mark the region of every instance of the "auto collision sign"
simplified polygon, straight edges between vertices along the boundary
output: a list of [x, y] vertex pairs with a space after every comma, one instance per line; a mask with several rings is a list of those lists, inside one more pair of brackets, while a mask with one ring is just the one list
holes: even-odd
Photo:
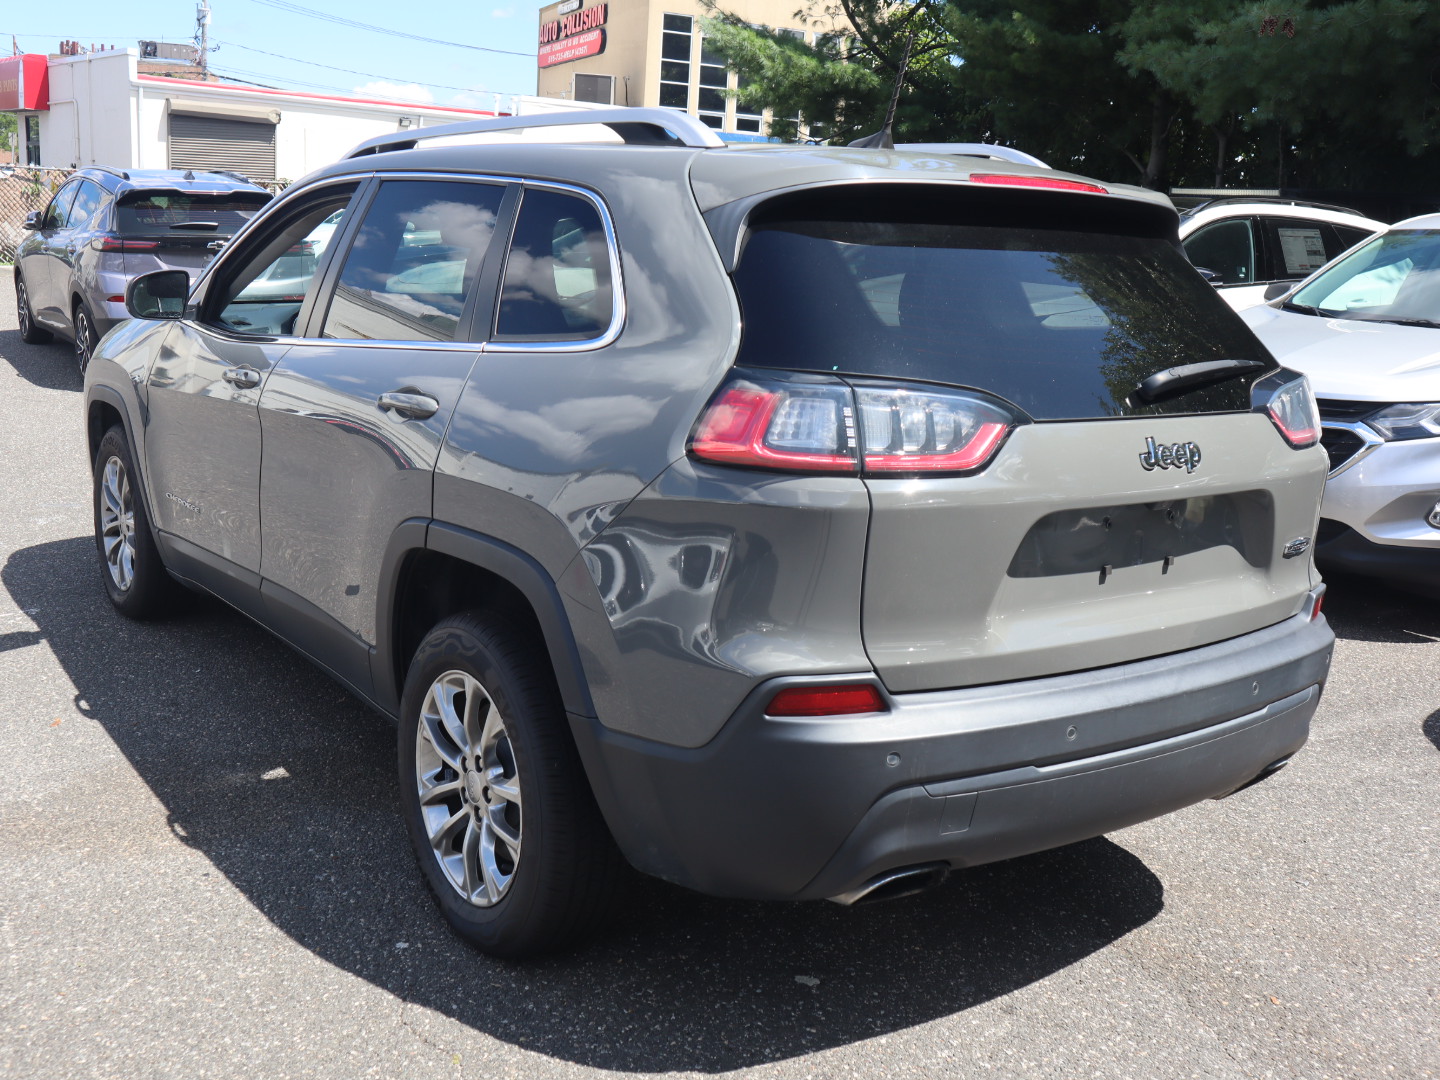
[[[542, 68], [597, 55], [604, 51], [606, 32], [603, 28], [608, 18], [608, 3], [602, 3], [583, 8], [573, 9], [541, 24], [540, 30], [538, 64]], [[572, 5], [566, 3], [559, 6], [559, 11], [563, 12]]]

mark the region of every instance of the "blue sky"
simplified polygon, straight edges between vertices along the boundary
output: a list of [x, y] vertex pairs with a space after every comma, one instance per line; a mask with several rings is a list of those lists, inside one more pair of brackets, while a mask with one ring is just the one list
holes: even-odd
[[[409, 4], [388, 0], [211, 0], [211, 66], [217, 73], [260, 84], [315, 92], [393, 98], [488, 109], [493, 93], [535, 93], [539, 1], [535, 0], [483, 0], [466, 4], [443, 0]], [[68, 0], [53, 7], [12, 0], [0, 20], [0, 53], [9, 54], [13, 34], [23, 52], [56, 52], [61, 40], [74, 39], [87, 49], [92, 44], [134, 48], [139, 40], [190, 41], [196, 29], [194, 0], [148, 0], [135, 4], [118, 4], [111, 0]], [[433, 44], [380, 31], [392, 31], [436, 40]], [[331, 21], [338, 18], [379, 28], [370, 30]]]

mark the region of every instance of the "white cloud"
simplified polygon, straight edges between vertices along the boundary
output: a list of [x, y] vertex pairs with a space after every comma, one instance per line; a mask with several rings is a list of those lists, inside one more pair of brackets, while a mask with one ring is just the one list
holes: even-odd
[[390, 100], [394, 100], [424, 104], [432, 104], [436, 101], [433, 93], [428, 89], [416, 83], [398, 84], [386, 81], [372, 81], [354, 89], [357, 96]]

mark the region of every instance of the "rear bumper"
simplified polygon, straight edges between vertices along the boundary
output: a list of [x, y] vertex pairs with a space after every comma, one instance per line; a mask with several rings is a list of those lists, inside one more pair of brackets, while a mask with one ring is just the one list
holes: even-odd
[[[1334, 638], [1323, 617], [1312, 621], [1302, 614], [1259, 632], [1178, 654], [1083, 673], [953, 691], [888, 695], [890, 713], [848, 718], [781, 720], [764, 716], [764, 706], [781, 686], [827, 680], [789, 678], [768, 681], [751, 694], [714, 740], [699, 749], [682, 749], [611, 732], [592, 719], [571, 718], [599, 802], [623, 851], [642, 870], [716, 896], [809, 900], [843, 894], [888, 870], [926, 862], [970, 867], [1096, 836], [1242, 787], [1304, 745], [1329, 665]], [[874, 678], [850, 676], [827, 681], [855, 682]]]

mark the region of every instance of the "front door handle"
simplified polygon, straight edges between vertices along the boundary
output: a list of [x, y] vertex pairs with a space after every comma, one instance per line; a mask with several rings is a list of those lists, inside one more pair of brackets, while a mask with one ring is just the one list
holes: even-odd
[[247, 367], [235, 367], [223, 371], [221, 377], [227, 382], [240, 389], [249, 389], [258, 386], [261, 380], [259, 372]]
[[434, 415], [439, 409], [439, 402], [435, 399], [412, 390], [404, 390], [381, 394], [377, 400], [379, 407], [383, 410], [391, 411], [409, 419], [426, 419]]

